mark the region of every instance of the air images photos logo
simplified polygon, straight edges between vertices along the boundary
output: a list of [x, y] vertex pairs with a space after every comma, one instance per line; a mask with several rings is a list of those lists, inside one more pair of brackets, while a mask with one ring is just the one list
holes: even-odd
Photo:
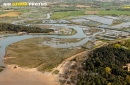
[[17, 6], [47, 6], [47, 3], [45, 2], [36, 2], [38, 3], [32, 2], [13, 2], [11, 3], [3, 3], [2, 7], [3, 6], [14, 6], [12, 7]]

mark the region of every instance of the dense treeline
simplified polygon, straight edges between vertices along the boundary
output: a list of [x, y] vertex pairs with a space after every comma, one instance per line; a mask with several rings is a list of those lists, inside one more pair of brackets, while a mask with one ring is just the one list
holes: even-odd
[[130, 85], [130, 72], [128, 72], [128, 68], [126, 64], [130, 63], [130, 41], [127, 41], [127, 42], [112, 44], [109, 45], [104, 47], [98, 48], [89, 54], [89, 58], [86, 60], [86, 64], [84, 66], [84, 71], [79, 73], [78, 78], [79, 78], [77, 84], [78, 85]]
[[53, 29], [44, 29], [37, 27], [31, 27], [27, 26], [17, 25], [5, 23], [0, 23], [0, 31], [10, 31], [21, 32], [34, 33], [48, 33], [54, 31]]
[[74, 9], [70, 9], [68, 10], [56, 10], [53, 12], [62, 12], [73, 11], [79, 11]]
[[117, 10], [126, 11], [130, 11], [130, 8], [124, 9], [126, 8], [121, 8]]

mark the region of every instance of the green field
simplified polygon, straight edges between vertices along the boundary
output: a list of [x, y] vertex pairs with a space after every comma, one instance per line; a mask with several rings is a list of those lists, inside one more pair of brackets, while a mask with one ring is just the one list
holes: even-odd
[[[54, 12], [51, 17], [51, 19], [58, 19], [65, 18], [69, 17], [78, 16], [84, 15], [85, 11], [81, 10], [82, 11], [74, 11], [60, 12]], [[100, 11], [99, 11], [98, 15], [130, 15], [130, 11], [126, 11], [116, 10], [102, 10]], [[98, 11], [98, 10], [97, 9], [97, 11]]]
[[29, 12], [30, 9], [18, 9], [14, 11], [21, 12]]
[[109, 10], [102, 10], [104, 11], [99, 11], [99, 15], [112, 15], [110, 14], [119, 15], [130, 15], [130, 11], [123, 11], [117, 10], [113, 10], [107, 11]]
[[58, 19], [63, 18], [68, 16], [68, 12], [57, 12], [53, 13], [54, 14], [50, 17], [53, 19]]
[[0, 14], [4, 14], [8, 12], [5, 11], [0, 11]]
[[113, 2], [103, 2], [98, 4], [101, 6], [112, 6], [113, 4]]
[[86, 11], [68, 11], [66, 12], [54, 12], [51, 17], [53, 19], [59, 19], [68, 17], [73, 16], [77, 16], [84, 15], [84, 12]]

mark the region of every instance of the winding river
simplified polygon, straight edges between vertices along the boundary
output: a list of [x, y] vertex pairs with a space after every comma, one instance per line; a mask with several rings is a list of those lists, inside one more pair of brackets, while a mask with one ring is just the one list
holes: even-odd
[[94, 34], [91, 36], [86, 36], [83, 32], [82, 27], [84, 26], [74, 25], [75, 26], [71, 25], [73, 26], [69, 26], [66, 24], [48, 24], [46, 25], [58, 26], [62, 26], [68, 28], [72, 28], [76, 30], [78, 32], [74, 35], [70, 36], [65, 36], [51, 35], [24, 35], [20, 36], [16, 35], [13, 36], [9, 35], [9, 37], [2, 37], [2, 34], [1, 36], [2, 38], [0, 40], [0, 47], [1, 45], [0, 52], [0, 66], [3, 65], [4, 65], [2, 61], [6, 51], [6, 47], [11, 44], [22, 40], [31, 38], [40, 37], [46, 37], [61, 38], [75, 38], [79, 39], [84, 38], [84, 39], [78, 42], [65, 44], [53, 45], [52, 43], [51, 45], [45, 42], [43, 42], [43, 44], [54, 47], [59, 48], [66, 48], [80, 46], [86, 43], [90, 38], [91, 37], [96, 36], [94, 35], [98, 34], [102, 32], [98, 32]]

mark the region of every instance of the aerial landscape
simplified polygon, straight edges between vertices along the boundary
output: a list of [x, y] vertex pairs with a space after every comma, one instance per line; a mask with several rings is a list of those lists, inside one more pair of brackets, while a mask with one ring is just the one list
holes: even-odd
[[0, 0], [0, 85], [130, 85], [130, 0]]

